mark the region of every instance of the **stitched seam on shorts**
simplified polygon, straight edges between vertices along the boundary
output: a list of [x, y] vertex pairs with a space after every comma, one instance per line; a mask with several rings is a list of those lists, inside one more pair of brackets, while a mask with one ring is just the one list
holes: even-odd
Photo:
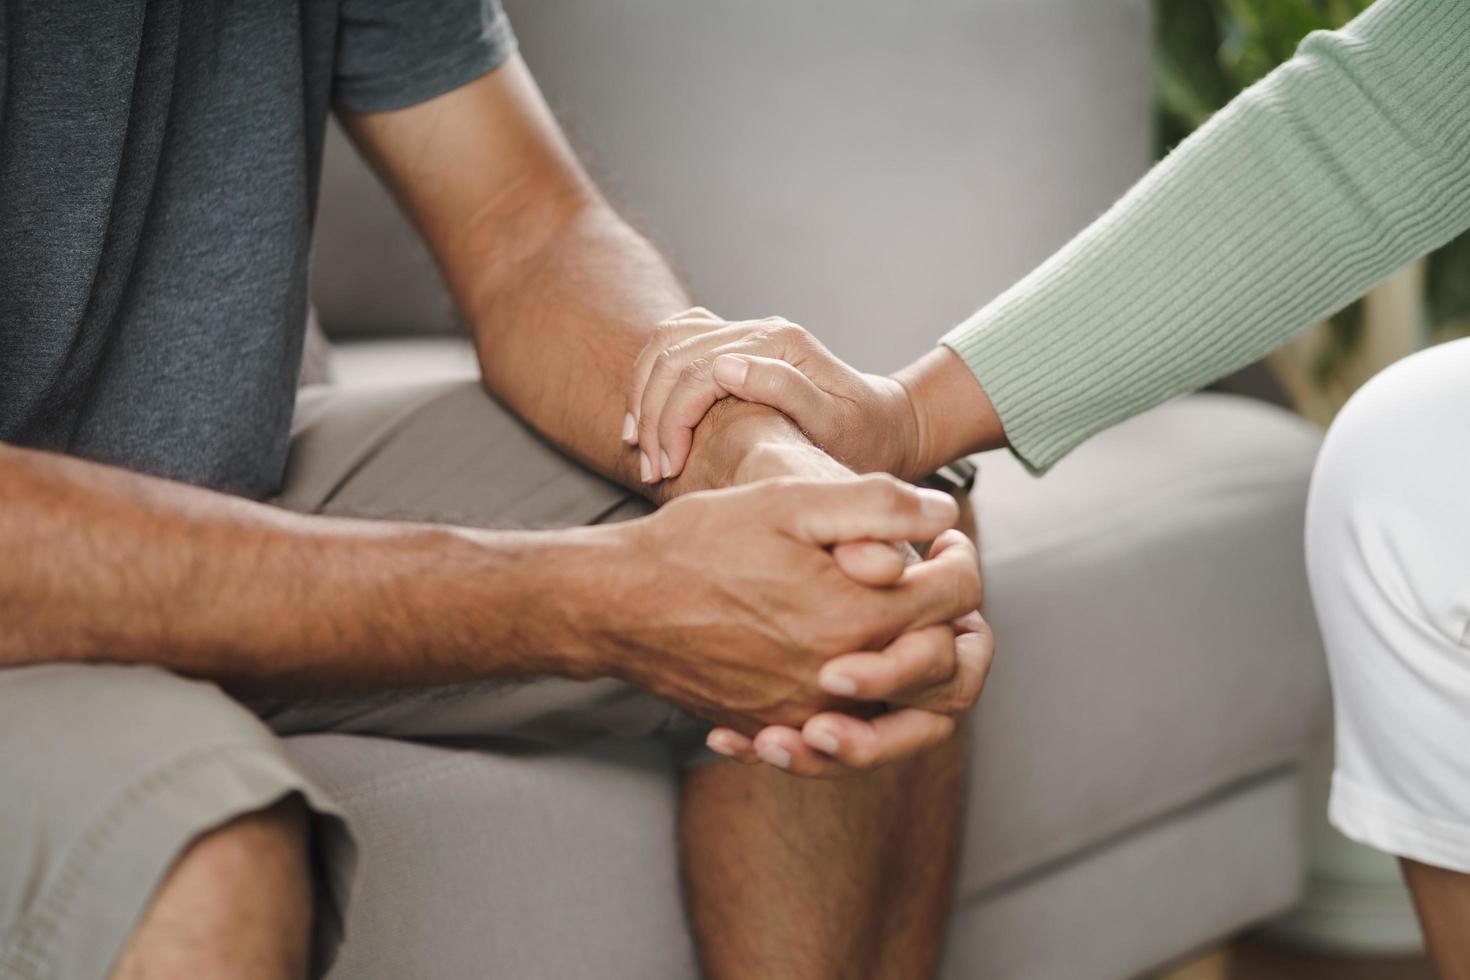
[[244, 749], [258, 749], [257, 743], [226, 743], [197, 749], [155, 769], [126, 788], [103, 815], [95, 820], [66, 858], [54, 884], [29, 912], [22, 916], [0, 947], [0, 967], [16, 970], [16, 977], [26, 980], [41, 980], [48, 975], [45, 970], [47, 947], [54, 941], [58, 926], [90, 868], [92, 859], [112, 842], [115, 828], [125, 814], [145, 800], [167, 781], [223, 753]]
[[333, 797], [340, 805], [381, 794], [386, 791], [412, 785], [453, 770], [470, 767], [480, 760], [478, 756], [466, 754], [447, 759], [425, 764], [405, 773], [396, 773], [370, 780], [348, 791], [334, 790]]
[[326, 509], [347, 484], [371, 462], [389, 439], [405, 427], [420, 411], [440, 398], [445, 391], [459, 384], [444, 382], [444, 390], [430, 389], [433, 393], [403, 408], [398, 414], [391, 416], [365, 437], [321, 498], [315, 509], [319, 511]]

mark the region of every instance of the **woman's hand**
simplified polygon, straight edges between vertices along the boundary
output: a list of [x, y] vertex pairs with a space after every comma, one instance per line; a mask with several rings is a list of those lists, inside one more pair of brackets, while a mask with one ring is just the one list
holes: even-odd
[[694, 308], [665, 321], [636, 360], [622, 437], [642, 450], [641, 472], [646, 483], [679, 475], [688, 459], [693, 431], [713, 404], [728, 395], [773, 407], [790, 417], [815, 443], [859, 473], [880, 471], [917, 479], [918, 426], [908, 392], [896, 379], [859, 373], [838, 359], [804, 329], [777, 316], [755, 321], [728, 322], [703, 308]]

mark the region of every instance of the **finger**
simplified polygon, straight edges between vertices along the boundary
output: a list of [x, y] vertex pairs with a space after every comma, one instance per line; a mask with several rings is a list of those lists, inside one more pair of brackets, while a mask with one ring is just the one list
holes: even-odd
[[955, 620], [952, 624], [957, 634], [974, 633], [986, 628], [985, 622], [978, 610], [974, 610]]
[[812, 428], [829, 400], [828, 396], [798, 367], [784, 359], [758, 355], [716, 351], [713, 363], [714, 378], [726, 391], [745, 400], [767, 405], [782, 411], [804, 428]]
[[908, 562], [904, 551], [898, 546], [886, 542], [860, 541], [840, 543], [833, 547], [832, 554], [839, 568], [851, 578], [862, 584], [877, 587], [889, 586], [899, 581]]
[[712, 406], [728, 394], [711, 375], [707, 358], [700, 357], [686, 367], [674, 386], [669, 388], [655, 414], [647, 417], [655, 432], [654, 441], [662, 454], [661, 461], [667, 460], [667, 477], [673, 477], [682, 472], [692, 446], [693, 432]]
[[752, 739], [732, 729], [724, 728], [715, 728], [707, 736], [706, 745], [713, 751], [725, 757], [747, 765], [753, 765], [760, 761]]
[[[875, 474], [851, 480], [835, 481], [789, 481], [786, 487], [784, 512], [777, 518], [789, 533], [801, 540], [825, 546], [855, 540], [904, 541], [937, 537], [957, 520], [958, 510], [953, 498], [943, 492], [914, 487], [883, 474]], [[925, 562], [909, 567], [906, 576], [932, 562]]]
[[691, 377], [709, 377], [710, 371], [706, 352], [739, 340], [748, 334], [748, 327], [738, 324], [705, 331], [669, 347], [656, 357], [645, 383], [636, 421], [638, 443], [654, 472], [654, 482], [674, 475], [677, 471], [673, 469], [659, 437], [659, 425], [665, 402], [689, 367], [699, 368]]
[[901, 635], [880, 652], [860, 652], [836, 657], [824, 664], [818, 676], [818, 681], [823, 690], [836, 696], [871, 701], [901, 700], [906, 694], [927, 690], [952, 680], [956, 670], [956, 638], [953, 628], [946, 622]]
[[889, 604], [886, 612], [892, 622], [899, 622], [909, 629], [950, 622], [978, 609], [982, 593], [977, 554], [972, 544], [958, 532], [946, 532], [938, 538], [929, 558], [906, 569], [898, 585], [882, 596], [875, 597], [875, 601]]
[[636, 445], [636, 421], [648, 376], [658, 355], [688, 338], [724, 325], [724, 321], [702, 307], [696, 307], [663, 321], [650, 337], [634, 363], [631, 382], [626, 404], [626, 414], [624, 422], [624, 441]]
[[[967, 560], [973, 561], [978, 570], [979, 564], [978, 548], [974, 539], [960, 529], [956, 528], [945, 532], [931, 542], [927, 557], [932, 558], [937, 557], [952, 548], [959, 548], [967, 554]], [[983, 576], [979, 579], [980, 591], [980, 596], [977, 600], [977, 607], [984, 599]], [[972, 552], [974, 557], [969, 557]]]
[[910, 756], [941, 743], [954, 733], [956, 724], [954, 718], [913, 708], [906, 708], [865, 720], [834, 712], [821, 713], [808, 720], [802, 730], [803, 740], [812, 748], [854, 770], [870, 770], [896, 760]]
[[925, 690], [904, 694], [890, 700], [894, 702], [936, 713], [958, 716], [970, 710], [981, 696], [994, 656], [994, 642], [989, 630], [956, 636], [955, 645], [956, 668], [952, 678], [948, 681]]
[[797, 367], [778, 359], [727, 352], [742, 349], [771, 349], [767, 343], [737, 344], [713, 350], [684, 364], [678, 382], [659, 392], [663, 404], [652, 407], [646, 394], [641, 418], [655, 426], [659, 452], [668, 460], [667, 477], [681, 473], [688, 456], [695, 428], [716, 401], [733, 394], [747, 401], [768, 405], [786, 414], [801, 427], [810, 431], [819, 424], [828, 396]]
[[844, 774], [847, 770], [844, 766], [809, 745], [798, 730], [783, 726], [771, 726], [758, 733], [754, 741], [760, 761], [793, 775], [811, 778], [826, 778]]
[[981, 695], [993, 660], [994, 642], [988, 629], [982, 632], [962, 634], [955, 639], [955, 672], [949, 680], [926, 688], [897, 693], [886, 701], [890, 704], [918, 708], [933, 713], [958, 717], [973, 708]]

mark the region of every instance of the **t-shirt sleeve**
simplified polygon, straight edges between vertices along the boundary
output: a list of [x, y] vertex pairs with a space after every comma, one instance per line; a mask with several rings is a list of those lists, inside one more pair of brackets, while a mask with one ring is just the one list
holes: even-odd
[[498, 0], [341, 0], [333, 94], [335, 104], [350, 111], [371, 112], [405, 107], [441, 95], [497, 68], [516, 50], [516, 39]]

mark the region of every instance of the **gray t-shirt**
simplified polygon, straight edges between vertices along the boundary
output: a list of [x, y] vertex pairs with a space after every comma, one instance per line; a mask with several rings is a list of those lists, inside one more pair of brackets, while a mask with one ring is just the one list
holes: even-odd
[[455, 88], [497, 67], [515, 47], [498, 0], [105, 0], [0, 1], [0, 441], [63, 452], [258, 498], [274, 493], [282, 476], [305, 320], [307, 263], [326, 118], [332, 104], [363, 112], [403, 107]]

